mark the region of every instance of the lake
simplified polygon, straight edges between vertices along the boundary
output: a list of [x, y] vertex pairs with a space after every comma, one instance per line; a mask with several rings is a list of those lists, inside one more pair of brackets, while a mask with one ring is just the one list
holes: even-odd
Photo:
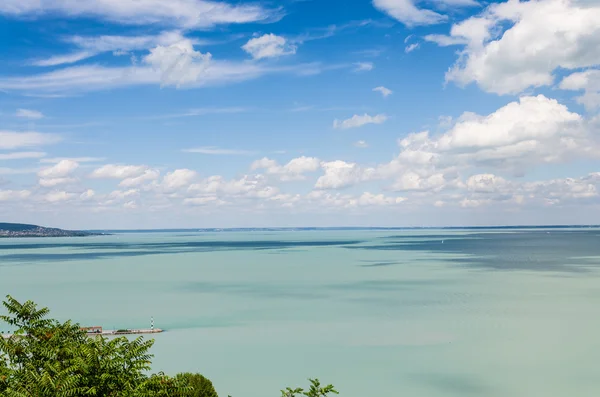
[[344, 230], [128, 233], [80, 238], [0, 239], [0, 293], [50, 307], [52, 316], [62, 320], [72, 319], [86, 326], [100, 325], [106, 328], [149, 328], [151, 319], [166, 332], [155, 337], [153, 370], [171, 373], [183, 371], [200, 372], [212, 380], [220, 396], [247, 397], [278, 396], [285, 386], [306, 386], [310, 376], [335, 385], [343, 397], [396, 396], [598, 397], [600, 390], [600, 235], [599, 229], [574, 229], [444, 230]]

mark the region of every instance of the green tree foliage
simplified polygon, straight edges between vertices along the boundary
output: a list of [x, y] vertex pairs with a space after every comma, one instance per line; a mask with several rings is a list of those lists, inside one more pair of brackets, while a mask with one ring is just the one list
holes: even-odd
[[183, 385], [191, 387], [192, 390], [186, 394], [186, 397], [218, 397], [218, 395], [214, 388], [212, 382], [201, 374], [183, 373], [177, 375], [175, 379], [179, 381]]
[[332, 394], [340, 394], [335, 390], [333, 385], [329, 385], [322, 387], [318, 379], [309, 379], [311, 384], [308, 392], [301, 388], [297, 388], [293, 389], [288, 387], [284, 390], [281, 390], [281, 397], [295, 397], [299, 395], [310, 397], [326, 397]]
[[183, 386], [176, 380], [161, 374], [148, 376], [144, 373], [150, 370], [150, 360], [152, 355], [148, 353], [154, 341], [138, 338], [131, 341], [123, 337], [110, 340], [101, 336], [89, 337], [77, 324], [73, 324], [69, 321], [62, 323], [46, 318], [49, 312], [48, 308], [38, 309], [33, 302], [29, 301], [22, 304], [9, 296], [3, 304], [9, 313], [5, 316], [0, 316], [0, 320], [4, 321], [17, 330], [11, 338], [0, 338], [0, 395], [8, 397], [60, 397], [83, 396], [122, 397], [186, 396], [188, 388]]

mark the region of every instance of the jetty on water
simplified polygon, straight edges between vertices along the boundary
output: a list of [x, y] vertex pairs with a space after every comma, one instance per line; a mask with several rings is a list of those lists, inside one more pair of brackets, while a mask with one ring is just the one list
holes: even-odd
[[[97, 335], [106, 336], [126, 335], [145, 334], [152, 334], [165, 332], [163, 330], [158, 328], [154, 328], [154, 321], [151, 317], [151, 327], [148, 329], [128, 329], [106, 330], [100, 326], [82, 327], [81, 330], [84, 330], [88, 336], [99, 336]], [[10, 338], [13, 334], [0, 334], [3, 338]]]

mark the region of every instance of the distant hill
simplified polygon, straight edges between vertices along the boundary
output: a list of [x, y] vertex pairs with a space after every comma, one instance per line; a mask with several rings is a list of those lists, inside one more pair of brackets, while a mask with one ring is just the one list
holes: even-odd
[[7, 223], [0, 223], [0, 238], [21, 237], [79, 237], [95, 235], [99, 235], [101, 233], [94, 233], [82, 231], [73, 231], [54, 228], [48, 228], [29, 224]]

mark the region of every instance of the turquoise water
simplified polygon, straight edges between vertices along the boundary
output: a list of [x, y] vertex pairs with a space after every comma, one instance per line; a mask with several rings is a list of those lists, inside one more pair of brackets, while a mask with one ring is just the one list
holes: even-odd
[[337, 386], [343, 397], [400, 396], [597, 397], [600, 392], [600, 231], [594, 230], [527, 230], [326, 231], [132, 234], [68, 239], [0, 239], [0, 293], [22, 300], [31, 299], [51, 308], [53, 316], [108, 328], [149, 327], [150, 317], [167, 332], [156, 336], [154, 370], [167, 372], [198, 371], [211, 378], [221, 396], [248, 397], [277, 396], [284, 386], [305, 385], [309, 376]]

